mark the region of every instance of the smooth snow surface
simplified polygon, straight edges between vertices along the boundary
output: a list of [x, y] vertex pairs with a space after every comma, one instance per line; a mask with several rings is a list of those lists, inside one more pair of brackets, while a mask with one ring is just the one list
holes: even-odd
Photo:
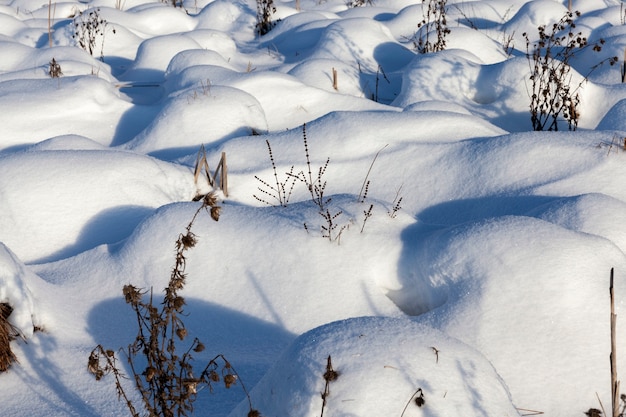
[[[418, 54], [415, 41], [426, 6], [421, 0], [381, 0], [351, 9], [344, 0], [275, 1], [277, 25], [263, 37], [255, 34], [256, 4], [250, 0], [186, 0], [182, 8], [154, 0], [44, 2], [37, 0], [0, 0], [0, 301], [14, 307], [9, 322], [24, 336], [11, 345], [20, 362], [0, 376], [0, 416], [127, 416], [110, 376], [97, 383], [87, 369], [88, 354], [98, 343], [119, 353], [123, 373], [131, 373], [121, 350], [134, 340], [136, 319], [121, 293], [127, 283], [151, 292], [158, 304], [174, 265], [175, 243], [202, 203], [191, 199], [212, 190], [203, 171], [195, 182], [193, 168], [202, 145], [212, 175], [225, 154], [229, 195], [217, 189], [222, 212], [218, 223], [201, 210], [192, 228], [199, 242], [186, 253], [185, 322], [190, 335], [203, 341], [207, 349], [195, 357], [198, 370], [217, 354], [225, 354], [242, 379], [231, 389], [200, 390], [193, 416], [245, 417], [250, 404], [241, 387], [248, 387], [252, 404], [264, 417], [363, 416], [523, 416], [572, 417], [602, 406], [610, 413], [609, 272], [614, 267], [619, 375], [626, 371], [626, 334], [622, 329], [626, 303], [626, 95], [620, 65], [595, 65], [612, 56], [622, 57], [626, 42], [625, 9], [619, 0], [574, 0], [576, 28], [593, 43], [605, 40], [600, 51], [587, 48], [572, 60], [571, 84], [580, 97], [578, 130], [553, 132], [533, 132], [529, 113], [530, 69], [524, 32], [536, 42], [540, 25], [550, 26], [567, 12], [567, 0], [448, 0], [446, 51]], [[80, 28], [92, 16], [99, 16], [99, 31], [93, 33], [91, 54], [80, 47]], [[339, 377], [331, 383], [323, 406], [324, 376], [329, 354]], [[323, 191], [323, 209], [314, 204], [304, 178]], [[141, 398], [127, 379], [124, 386], [137, 407]], [[52, 58], [60, 66], [60, 78], [49, 77]]]

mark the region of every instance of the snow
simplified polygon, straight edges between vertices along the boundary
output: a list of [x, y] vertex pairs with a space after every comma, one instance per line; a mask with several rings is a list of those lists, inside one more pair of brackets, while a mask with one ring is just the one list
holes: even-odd
[[[0, 0], [0, 301], [14, 307], [9, 321], [23, 336], [11, 344], [19, 362], [0, 377], [2, 416], [118, 416], [128, 413], [110, 376], [97, 383], [87, 369], [88, 353], [98, 344], [116, 351], [124, 374], [132, 373], [121, 351], [136, 338], [136, 321], [121, 292], [127, 283], [151, 292], [157, 304], [174, 265], [175, 243], [202, 203], [191, 199], [212, 189], [203, 174], [194, 182], [194, 163], [202, 145], [212, 175], [224, 153], [228, 170], [228, 190], [217, 190], [222, 209], [219, 223], [200, 210], [192, 229], [199, 241], [186, 254], [185, 325], [207, 348], [195, 356], [197, 367], [224, 353], [241, 378], [232, 389], [199, 390], [193, 416], [246, 416], [250, 406], [241, 385], [249, 389], [251, 404], [265, 416], [521, 416], [540, 412], [549, 417], [580, 415], [591, 408], [610, 408], [609, 270], [615, 268], [618, 372], [624, 371], [626, 336], [621, 329], [626, 303], [626, 192], [621, 181], [626, 175], [626, 88], [621, 82], [620, 63], [590, 68], [610, 56], [622, 56], [626, 41], [623, 8], [618, 0], [573, 0], [578, 29], [592, 41], [607, 40], [599, 53], [588, 49], [572, 61], [572, 83], [580, 86], [580, 119], [577, 131], [533, 132], [529, 112], [530, 70], [523, 33], [535, 42], [538, 26], [558, 21], [567, 10], [567, 1], [448, 0], [449, 33], [445, 51], [418, 55], [413, 42], [426, 5], [418, 0], [383, 0], [352, 9], [342, 0], [275, 1], [278, 24], [264, 36], [254, 34], [256, 4], [248, 0], [186, 0], [183, 8], [148, 0], [43, 2], [32, 0]], [[80, 48], [73, 37], [74, 21], [95, 11], [107, 22], [95, 39], [94, 57]], [[326, 198], [320, 210], [302, 178], [318, 178]], [[327, 357], [338, 374], [323, 405]], [[287, 184], [286, 208], [276, 198], [276, 181]], [[53, 57], [64, 73], [57, 79], [48, 75]], [[130, 380], [123, 383], [134, 402], [141, 401]]]

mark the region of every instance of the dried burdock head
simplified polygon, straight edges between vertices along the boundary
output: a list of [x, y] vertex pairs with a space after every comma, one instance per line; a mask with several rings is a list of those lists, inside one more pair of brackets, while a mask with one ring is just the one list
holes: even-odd
[[213, 207], [217, 205], [217, 198], [214, 192], [210, 192], [204, 196], [203, 203], [204, 205], [208, 206]]
[[150, 366], [151, 367], [146, 368], [146, 369], [144, 372], [145, 378], [146, 376], [146, 381], [150, 382], [154, 377], [156, 373], [156, 369]]
[[340, 374], [336, 371], [332, 370], [325, 372], [324, 377], [325, 380], [329, 382], [336, 381], [339, 375]]
[[232, 374], [229, 373], [225, 375], [223, 380], [224, 380], [225, 387], [228, 389], [229, 388], [236, 383], [236, 376]]
[[196, 394], [197, 390], [198, 380], [194, 379], [188, 379], [183, 382], [186, 391], [191, 394]]
[[176, 331], [176, 333], [180, 340], [184, 340], [188, 333], [186, 329], [184, 328], [178, 328]]
[[204, 351], [205, 349], [205, 345], [202, 343], [198, 341], [195, 346], [193, 350], [198, 353]]
[[197, 242], [197, 239], [194, 233], [190, 232], [189, 232], [185, 235], [181, 235], [180, 239], [180, 243], [183, 248], [186, 249], [191, 248], [195, 246]]
[[89, 357], [88, 362], [88, 371], [94, 375], [96, 379], [96, 380], [100, 380], [104, 374], [104, 372], [101, 368], [99, 362], [99, 358], [98, 354], [94, 351], [92, 351]]
[[142, 294], [135, 286], [129, 284], [123, 287], [123, 294], [125, 298], [126, 303], [130, 304], [133, 306], [137, 306], [141, 302], [141, 298]]
[[185, 304], [186, 304], [185, 301], [184, 297], [180, 296], [176, 296], [173, 300], [173, 306], [176, 311], [180, 311]]
[[211, 218], [216, 221], [218, 221], [220, 216], [221, 208], [222, 207], [216, 206], [212, 206], [210, 212]]
[[221, 378], [220, 379], [220, 375], [214, 370], [211, 370], [208, 375], [210, 380], [213, 382], [219, 382]]
[[323, 376], [326, 382], [330, 382], [334, 381], [338, 378], [339, 374], [338, 372], [333, 369], [332, 364], [331, 356], [329, 355], [327, 359], [326, 371]]
[[602, 416], [602, 412], [598, 409], [592, 408], [590, 408], [587, 412], [583, 413], [589, 417], [600, 417]]
[[247, 415], [247, 417], [261, 417], [261, 415], [259, 411], [254, 409], [251, 409]]
[[425, 400], [422, 389], [420, 388], [419, 388], [415, 395], [415, 403], [418, 407], [422, 407], [425, 403]]

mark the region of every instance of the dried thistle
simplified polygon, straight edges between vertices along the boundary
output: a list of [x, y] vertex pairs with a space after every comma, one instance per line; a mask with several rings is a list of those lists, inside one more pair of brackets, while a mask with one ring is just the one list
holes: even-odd
[[215, 207], [211, 207], [210, 211], [210, 215], [211, 217], [214, 221], [218, 221], [221, 213], [221, 207], [217, 206], [213, 206]]
[[182, 245], [185, 249], [191, 248], [195, 246], [197, 242], [197, 240], [195, 236], [196, 235], [191, 232], [186, 233], [188, 234], [182, 235], [181, 234], [180, 241]]
[[224, 384], [227, 389], [229, 388], [236, 383], [236, 376], [232, 374], [228, 373], [230, 374], [226, 374], [223, 379]]
[[123, 287], [123, 294], [125, 298], [126, 303], [136, 307], [141, 301], [142, 294], [139, 289], [134, 286], [129, 284]]

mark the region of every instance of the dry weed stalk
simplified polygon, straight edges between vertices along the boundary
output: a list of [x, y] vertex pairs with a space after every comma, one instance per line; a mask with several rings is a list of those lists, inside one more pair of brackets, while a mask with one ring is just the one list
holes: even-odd
[[621, 67], [621, 81], [622, 83], [626, 83], [626, 47], [624, 50], [624, 55]]
[[327, 358], [326, 370], [323, 376], [325, 382], [325, 386], [324, 390], [321, 395], [322, 399], [322, 407], [320, 417], [323, 417], [325, 408], [327, 403], [327, 398], [330, 394], [330, 383], [334, 381], [339, 377], [339, 373], [333, 369], [331, 357], [330, 354]]
[[612, 410], [612, 417], [623, 417], [623, 412], [620, 416], [619, 403], [620, 405], [620, 382], [617, 378], [617, 356], [616, 333], [616, 327], [617, 315], [615, 314], [614, 299], [614, 268], [611, 268], [610, 275], [610, 283], [609, 287], [610, 297], [610, 324], [611, 346], [610, 360], [611, 372]]
[[287, 177], [284, 181], [279, 180], [276, 165], [271, 146], [268, 140], [266, 140], [267, 147], [275, 181], [275, 186], [272, 185], [255, 175], [255, 179], [261, 183], [265, 188], [257, 187], [261, 194], [261, 196], [253, 195], [254, 198], [261, 202], [271, 206], [275, 204], [267, 201], [266, 197], [276, 200], [281, 207], [286, 207], [288, 203], [295, 185], [296, 178], [293, 174], [294, 165], [292, 165], [289, 172], [286, 173]]
[[[181, 351], [177, 346], [177, 341], [184, 341], [189, 334], [183, 322], [185, 299], [180, 294], [186, 284], [186, 251], [195, 246], [198, 239], [191, 229], [199, 213], [205, 209], [216, 222], [219, 218], [220, 207], [214, 194], [210, 193], [203, 198], [202, 204], [195, 212], [184, 233], [180, 234], [176, 244], [175, 264], [170, 276], [169, 285], [165, 288], [162, 302], [156, 305], [153, 301], [152, 293], [145, 299], [146, 292], [131, 285], [124, 286], [123, 293], [126, 303], [130, 305], [136, 316], [138, 331], [136, 338], [124, 351], [131, 370], [136, 388], [141, 395], [143, 408], [152, 417], [159, 416], [163, 417], [186, 416], [193, 411], [193, 404], [202, 385], [212, 390], [214, 384], [221, 381], [227, 389], [241, 379], [227, 359], [221, 354], [216, 356], [196, 375], [193, 365], [194, 354], [205, 350], [204, 344], [196, 337], [186, 349]], [[137, 410], [127, 395], [122, 384], [123, 376], [116, 362], [115, 352], [99, 345], [92, 350], [88, 362], [88, 369], [98, 381], [107, 374], [113, 373], [118, 395], [123, 398], [132, 416], [139, 417]], [[252, 408], [250, 397], [244, 385], [240, 382], [242, 388], [248, 399], [250, 406], [249, 416], [258, 416], [259, 412]]]
[[418, 388], [412, 395], [409, 400], [406, 404], [402, 412], [400, 417], [403, 417], [405, 413], [408, 408], [409, 404], [413, 401], [417, 407], [421, 407], [425, 404], [425, 400], [424, 395], [422, 388]]

